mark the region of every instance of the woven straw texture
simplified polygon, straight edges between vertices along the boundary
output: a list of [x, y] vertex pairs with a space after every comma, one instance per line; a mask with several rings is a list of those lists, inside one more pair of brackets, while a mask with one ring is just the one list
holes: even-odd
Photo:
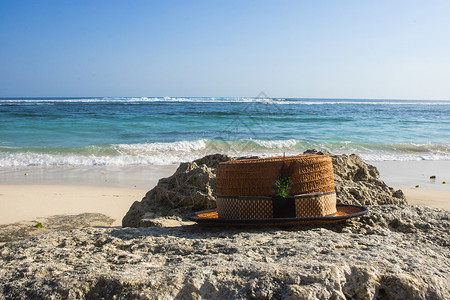
[[235, 219], [266, 219], [273, 218], [273, 207], [271, 198], [265, 199], [247, 199], [231, 198], [227, 198], [217, 197], [217, 211], [220, 218]]
[[289, 191], [289, 195], [294, 195], [314, 193], [324, 193], [334, 191], [334, 175], [332, 161], [330, 157], [321, 155], [297, 155], [299, 156], [276, 157], [261, 159], [255, 159], [231, 161], [219, 164], [217, 169], [216, 190], [217, 195], [226, 197], [249, 196], [266, 196], [270, 197], [275, 195], [274, 186], [277, 177], [281, 174], [289, 177], [291, 181]]
[[[274, 217], [273, 206], [272, 199], [267, 197], [253, 197], [249, 198], [241, 197], [217, 197], [217, 211], [219, 218], [243, 220], [258, 219], [270, 219]], [[334, 191], [330, 193], [323, 193], [295, 196], [295, 207], [296, 217], [315, 217], [331, 215], [336, 213], [336, 195]]]
[[333, 193], [329, 193], [316, 196], [308, 197], [296, 198], [295, 201], [296, 217], [305, 217], [324, 216], [334, 214], [336, 213], [336, 196], [335, 192], [331, 192]]

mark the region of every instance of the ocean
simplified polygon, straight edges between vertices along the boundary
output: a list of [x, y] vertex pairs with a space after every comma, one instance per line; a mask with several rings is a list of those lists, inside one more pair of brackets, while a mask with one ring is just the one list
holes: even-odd
[[207, 97], [187, 98], [178, 97], [104, 98], [89, 97], [85, 98], [0, 98], [0, 168], [5, 169], [27, 167], [160, 165], [173, 164], [198, 158], [211, 153], [223, 153], [239, 156], [256, 155], [261, 156], [290, 155], [298, 154], [308, 149], [323, 149], [335, 153], [358, 154], [369, 161], [397, 160], [401, 161], [422, 160], [450, 160], [450, 101], [314, 99], [269, 98], [265, 97], [247, 98], [211, 98]]

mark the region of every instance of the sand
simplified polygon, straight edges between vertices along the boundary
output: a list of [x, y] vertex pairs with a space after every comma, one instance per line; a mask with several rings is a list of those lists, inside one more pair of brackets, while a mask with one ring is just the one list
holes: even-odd
[[32, 168], [0, 171], [0, 224], [8, 224], [16, 222], [27, 221], [61, 214], [70, 215], [84, 213], [102, 213], [111, 217], [115, 220], [112, 226], [120, 226], [122, 219], [134, 201], [140, 201], [150, 189], [154, 187], [160, 178], [171, 176], [178, 165], [170, 165], [168, 166], [144, 166], [110, 167], [72, 168]]
[[[0, 224], [6, 224], [23, 221], [27, 221], [61, 214], [70, 215], [88, 212], [105, 214], [115, 219], [113, 226], [120, 226], [122, 219], [134, 201], [139, 201], [144, 197], [145, 193], [155, 186], [160, 178], [170, 176], [177, 169], [176, 165], [168, 166], [110, 167], [73, 168], [36, 168], [9, 170], [0, 170]], [[445, 209], [450, 212], [450, 161], [432, 161], [400, 162], [368, 162], [378, 167], [382, 179], [389, 185], [403, 190], [409, 203], [413, 205], [425, 205]], [[430, 175], [435, 175], [437, 180], [430, 180]], [[445, 179], [449, 184], [441, 184]], [[419, 188], [414, 187], [419, 184]]]
[[0, 224], [7, 224], [22, 221], [29, 221], [38, 218], [43, 218], [55, 215], [67, 214], [68, 215], [86, 213], [102, 213], [115, 219], [113, 226], [120, 226], [122, 218], [126, 213], [133, 202], [141, 200], [147, 191], [140, 189], [103, 187], [83, 186], [47, 185], [0, 185], [0, 202], [1, 206], [0, 219]]
[[[450, 191], [450, 161], [423, 161], [368, 161], [366, 162], [375, 166], [376, 166], [380, 174], [381, 179], [387, 184], [397, 189], [407, 189], [416, 188], [417, 184], [419, 186], [418, 190], [433, 190]], [[430, 179], [431, 176], [435, 176], [435, 179]], [[447, 182], [447, 184], [443, 184], [443, 180]]]
[[435, 190], [407, 189], [403, 189], [404, 194], [405, 193], [407, 200], [410, 205], [422, 205], [431, 207], [444, 209], [450, 212], [450, 191]]
[[[437, 208], [441, 208], [450, 211], [450, 161], [383, 161], [379, 162], [373, 161], [368, 161], [368, 163], [376, 166], [380, 173], [381, 179], [385, 181], [388, 185], [401, 190], [405, 193], [407, 200], [410, 205], [424, 205]], [[436, 179], [430, 179], [433, 175]], [[444, 180], [448, 184], [443, 184]]]

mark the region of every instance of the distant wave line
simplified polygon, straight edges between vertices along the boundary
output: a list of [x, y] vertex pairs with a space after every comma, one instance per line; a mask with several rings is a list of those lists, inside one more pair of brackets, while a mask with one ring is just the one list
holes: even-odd
[[353, 100], [339, 99], [315, 99], [293, 98], [263, 98], [241, 97], [234, 97], [226, 98], [214, 97], [210, 98], [204, 97], [141, 97], [105, 98], [101, 97], [95, 98], [86, 97], [84, 98], [0, 98], [0, 105], [28, 104], [65, 103], [104, 103], [129, 104], [152, 103], [172, 103], [181, 102], [204, 103], [258, 103], [282, 105], [371, 105], [450, 105], [450, 101], [444, 100], [387, 100], [357, 99]]

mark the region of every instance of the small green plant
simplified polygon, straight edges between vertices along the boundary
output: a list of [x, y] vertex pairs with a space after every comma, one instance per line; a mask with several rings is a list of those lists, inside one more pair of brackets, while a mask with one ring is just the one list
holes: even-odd
[[37, 228], [44, 228], [44, 227], [41, 222], [37, 222], [35, 226]]
[[288, 189], [289, 191], [290, 179], [290, 178], [285, 176], [279, 175], [281, 176], [278, 176], [275, 182], [275, 187], [274, 185], [276, 195], [282, 197], [287, 197], [289, 194]]

